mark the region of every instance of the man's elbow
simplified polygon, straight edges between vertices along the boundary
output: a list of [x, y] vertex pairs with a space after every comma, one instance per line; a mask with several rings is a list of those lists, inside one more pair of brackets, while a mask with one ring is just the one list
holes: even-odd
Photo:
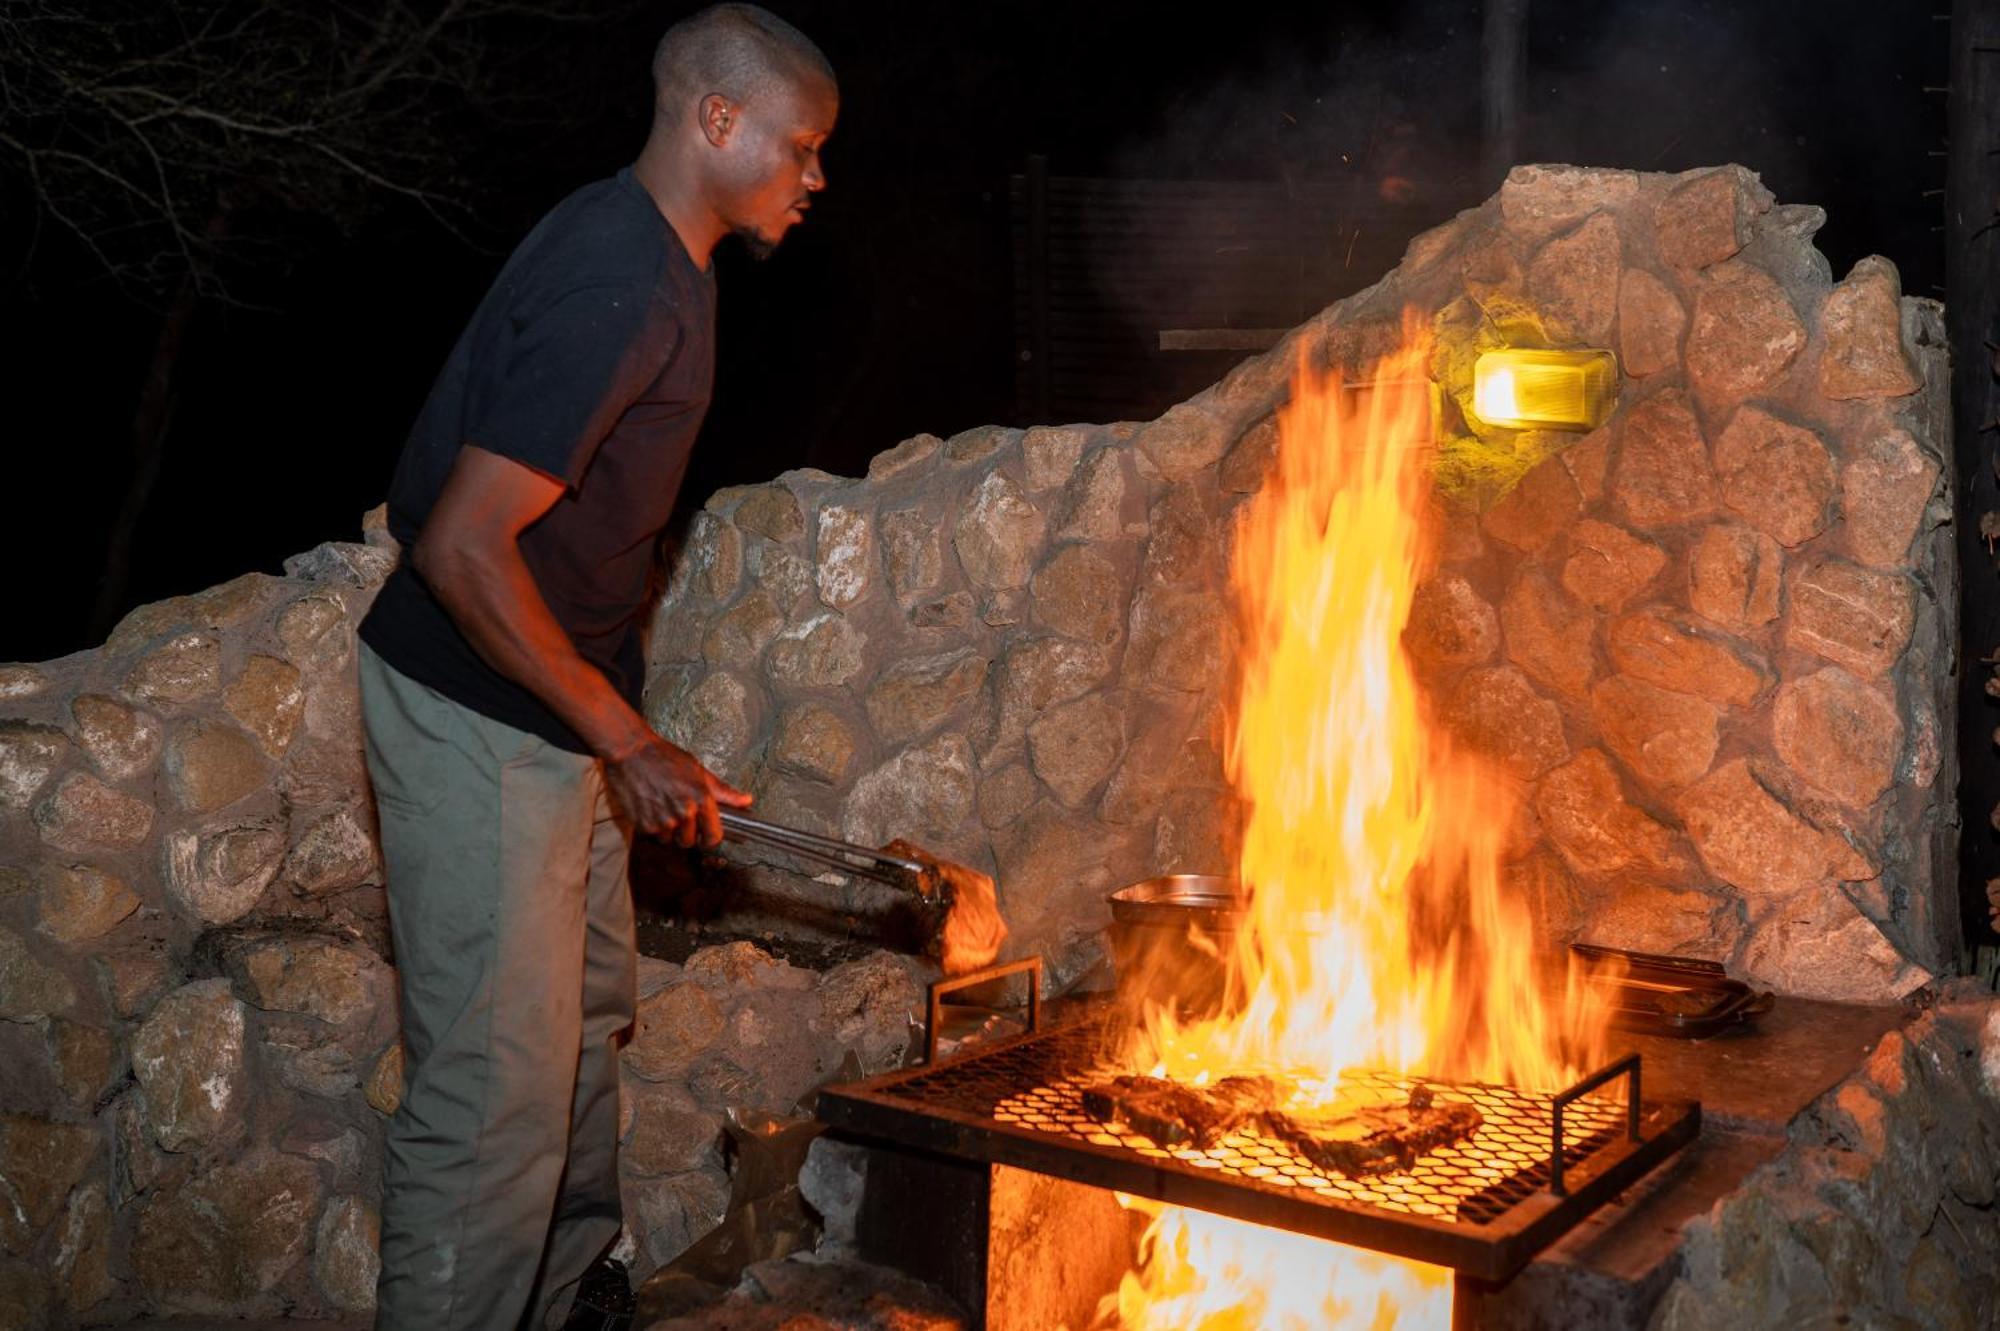
[[459, 594], [480, 578], [482, 571], [489, 563], [475, 541], [467, 540], [463, 534], [433, 527], [425, 527], [410, 551], [410, 561], [419, 578], [448, 606], [459, 599]]

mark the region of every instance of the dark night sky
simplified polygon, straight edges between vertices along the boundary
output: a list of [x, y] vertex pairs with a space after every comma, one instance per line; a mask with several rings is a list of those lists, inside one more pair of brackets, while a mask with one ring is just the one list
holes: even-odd
[[[1373, 183], [1406, 178], [1411, 232], [1477, 201], [1478, 6], [1470, 0], [1183, 8], [1122, 0], [969, 4], [770, 0], [825, 47], [843, 81], [843, 120], [827, 157], [832, 186], [810, 223], [768, 264], [721, 256], [721, 348], [716, 405], [685, 500], [797, 464], [855, 473], [871, 453], [921, 429], [944, 434], [1014, 413], [1007, 180], [1035, 152], [1059, 175]], [[1910, 294], [1942, 295], [1940, 216], [1942, 105], [1923, 87], [1944, 82], [1946, 26], [1915, 0], [1611, 0], [1532, 7], [1522, 158], [1668, 171], [1732, 160], [1757, 169], [1782, 201], [1821, 203], [1831, 218], [1819, 241], [1838, 273], [1870, 251], [1894, 258]], [[271, 311], [209, 310], [197, 326], [159, 487], [139, 530], [133, 603], [202, 588], [327, 539], [353, 538], [359, 513], [379, 500], [402, 435], [438, 364], [503, 254], [469, 251], [418, 217], [391, 210], [360, 234], [338, 239], [299, 231], [292, 263], [260, 294]], [[0, 659], [41, 659], [81, 648], [99, 553], [118, 497], [127, 423], [152, 329], [149, 314], [47, 249], [30, 285], [0, 287], [0, 362], [8, 366], [9, 520], [0, 543], [10, 589]], [[469, 141], [466, 163], [488, 183], [490, 231], [506, 243], [567, 190], [629, 161], [645, 131], [647, 58], [659, 28], [693, 6], [672, 4], [579, 27], [555, 72], [589, 70], [603, 95], [528, 150], [511, 141]]]

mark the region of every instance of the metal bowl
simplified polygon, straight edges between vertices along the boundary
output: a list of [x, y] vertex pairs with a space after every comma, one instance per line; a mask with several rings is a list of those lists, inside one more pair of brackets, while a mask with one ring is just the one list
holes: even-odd
[[1241, 925], [1245, 899], [1234, 879], [1220, 875], [1170, 874], [1147, 879], [1107, 894], [1114, 922], [1124, 925], [1183, 929], [1191, 925], [1211, 933], [1233, 931]]

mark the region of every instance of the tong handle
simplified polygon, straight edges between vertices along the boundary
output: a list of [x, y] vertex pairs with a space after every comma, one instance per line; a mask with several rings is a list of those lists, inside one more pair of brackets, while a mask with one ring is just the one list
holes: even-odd
[[923, 876], [927, 867], [921, 862], [806, 831], [773, 824], [729, 810], [721, 810], [720, 817], [726, 838], [759, 843], [895, 886], [908, 887]]

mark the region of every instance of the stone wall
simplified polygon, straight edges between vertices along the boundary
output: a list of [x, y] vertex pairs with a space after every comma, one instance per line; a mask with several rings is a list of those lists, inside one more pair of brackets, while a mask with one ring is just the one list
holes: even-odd
[[[132, 612], [101, 648], [40, 665], [0, 665], [0, 1253], [0, 1327], [32, 1329], [172, 1314], [317, 1316], [372, 1308], [382, 1129], [401, 1092], [401, 1066], [381, 871], [360, 743], [353, 631], [396, 555], [378, 526], [367, 544], [329, 544], [288, 562], [284, 577], [258, 575]], [[683, 966], [641, 958], [639, 1022], [624, 1053], [623, 1146], [630, 1253], [641, 1276], [715, 1226], [730, 1198], [723, 1126], [728, 1109], [797, 1112], [797, 1101], [832, 1075], [900, 1065], [922, 997], [915, 965], [881, 953], [823, 972], [798, 970], [741, 943], [696, 951]]]
[[[1531, 166], [1514, 171], [1496, 199], [1413, 242], [1400, 268], [1154, 422], [917, 436], [877, 456], [860, 480], [804, 470], [711, 498], [653, 634], [650, 704], [655, 723], [757, 795], [764, 816], [873, 843], [904, 834], [996, 872], [1017, 950], [1043, 952], [1059, 985], [1099, 958], [1105, 891], [1160, 871], [1230, 871], [1231, 804], [1219, 759], [1234, 628], [1223, 594], [1231, 513], [1261, 482], [1295, 360], [1357, 373], [1396, 341], [1406, 306], [1436, 330], [1443, 564], [1424, 588], [1407, 639], [1445, 724], [1514, 772], [1526, 807], [1510, 871], [1549, 935], [1717, 958], [1735, 973], [1792, 994], [1877, 1000], [1903, 996], [1952, 959], [1956, 941], [1952, 672], [1957, 578], [1949, 536], [1947, 385], [1939, 306], [1901, 296], [1893, 267], [1869, 258], [1837, 285], [1811, 241], [1821, 210], [1780, 205], [1740, 167], [1666, 175]], [[1508, 344], [1609, 347], [1624, 367], [1615, 415], [1589, 436], [1492, 430], [1464, 412], [1476, 352]], [[796, 886], [801, 900], [844, 889], [847, 910], [866, 909], [868, 892], [831, 881]], [[780, 900], [788, 890], [775, 870], [752, 880]]]
[[1967, 1331], [2000, 1325], [2000, 1286], [1992, 1279], [2000, 1250], [2000, 1003], [1966, 983], [1966, 988], [1879, 1043], [1862, 1071], [1830, 1092], [1790, 1126], [1788, 1148], [1686, 1231], [1682, 1272], [1668, 1289], [1651, 1323], [1653, 1331], [1704, 1331], [1712, 1327], [1901, 1326]]

